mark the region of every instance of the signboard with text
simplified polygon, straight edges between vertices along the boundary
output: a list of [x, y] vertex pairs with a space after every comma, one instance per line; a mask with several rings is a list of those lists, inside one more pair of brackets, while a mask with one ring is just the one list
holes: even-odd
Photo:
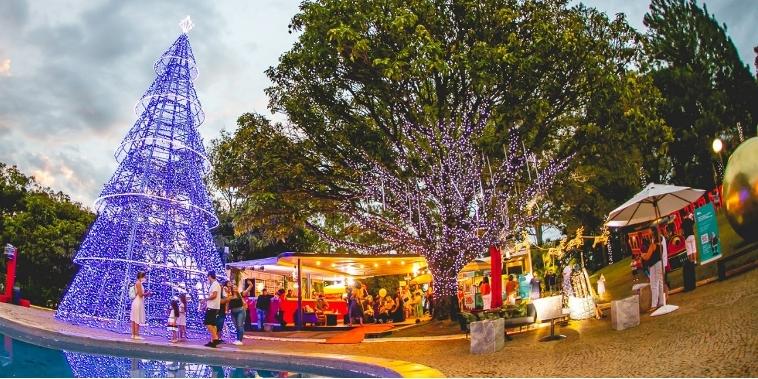
[[708, 263], [721, 257], [721, 250], [718, 225], [715, 209], [712, 203], [708, 203], [695, 210], [696, 232], [697, 249], [699, 255], [698, 259], [701, 265]]

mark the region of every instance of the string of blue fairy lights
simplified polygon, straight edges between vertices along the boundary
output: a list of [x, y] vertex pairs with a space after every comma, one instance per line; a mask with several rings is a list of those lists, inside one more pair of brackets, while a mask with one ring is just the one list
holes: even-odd
[[163, 53], [154, 66], [157, 76], [134, 107], [139, 117], [116, 150], [118, 168], [101, 192], [96, 204], [98, 215], [73, 259], [81, 267], [65, 293], [56, 313], [56, 318], [76, 324], [103, 327], [124, 332], [128, 331], [131, 302], [128, 291], [139, 271], [147, 271], [146, 289], [152, 294], [145, 299], [148, 333], [164, 333], [170, 301], [181, 293], [185, 293], [189, 302], [187, 308], [187, 328], [191, 336], [203, 330], [202, 315], [197, 309], [198, 301], [205, 296], [207, 284], [206, 272], [213, 269], [223, 277], [223, 265], [210, 231], [219, 223], [202, 177], [209, 167], [202, 140], [197, 128], [203, 123], [204, 115], [192, 81], [198, 77], [197, 66], [186, 31]]

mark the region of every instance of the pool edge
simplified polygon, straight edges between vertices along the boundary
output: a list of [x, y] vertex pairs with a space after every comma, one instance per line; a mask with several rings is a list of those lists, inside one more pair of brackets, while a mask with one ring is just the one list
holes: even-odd
[[[178, 358], [212, 364], [238, 366], [265, 365], [272, 369], [286, 365], [294, 367], [292, 371], [312, 372], [315, 367], [317, 371], [350, 373], [378, 377], [444, 377], [443, 372], [417, 363], [373, 357], [322, 353], [282, 353], [266, 350], [226, 348], [213, 350], [195, 345], [174, 345], [144, 341], [131, 341], [125, 336], [120, 339], [107, 339], [84, 335], [74, 334], [48, 328], [43, 325], [29, 325], [13, 318], [14, 311], [29, 308], [9, 308], [17, 306], [0, 304], [0, 326], [10, 337], [36, 345], [65, 350], [96, 354], [117, 354], [149, 359], [164, 358], [170, 360]], [[38, 319], [25, 321], [44, 321], [43, 317], [26, 315]], [[48, 318], [53, 319], [51, 311], [36, 311], [49, 313]]]

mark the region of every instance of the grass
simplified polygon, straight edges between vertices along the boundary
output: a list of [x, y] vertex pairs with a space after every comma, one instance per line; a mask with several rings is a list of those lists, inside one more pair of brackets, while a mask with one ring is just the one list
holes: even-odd
[[[590, 276], [590, 280], [595, 289], [597, 280], [602, 273], [606, 278], [606, 294], [600, 301], [608, 301], [627, 297], [632, 295], [631, 288], [633, 284], [630, 265], [632, 257], [626, 257], [620, 261], [599, 270]], [[723, 256], [728, 256], [745, 244], [744, 240], [736, 233], [729, 223], [723, 210], [718, 210], [717, 216]], [[717, 276], [717, 261], [713, 261], [705, 265], [696, 265], [696, 280]], [[683, 269], [678, 269], [667, 274], [671, 289], [683, 286]], [[746, 254], [730, 262], [730, 267], [738, 266], [755, 260], [755, 254]], [[647, 281], [640, 269], [640, 281]]]

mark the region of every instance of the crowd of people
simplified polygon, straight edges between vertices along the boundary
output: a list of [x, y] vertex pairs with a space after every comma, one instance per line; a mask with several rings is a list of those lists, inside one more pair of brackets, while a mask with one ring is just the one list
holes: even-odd
[[[209, 332], [210, 340], [205, 346], [214, 347], [223, 342], [221, 336], [227, 315], [230, 315], [234, 325], [236, 337], [232, 344], [242, 345], [244, 327], [248, 305], [244, 298], [248, 296], [252, 288], [246, 288], [244, 292], [240, 293], [232, 281], [218, 282], [215, 272], [211, 271], [207, 274], [208, 283], [208, 294], [201, 302], [198, 311], [204, 312], [203, 322]], [[130, 312], [131, 330], [131, 338], [137, 340], [144, 339], [140, 335], [140, 325], [146, 324], [145, 299], [153, 294], [143, 288], [146, 279], [146, 272], [137, 272], [136, 282], [130, 287], [131, 308]], [[187, 293], [180, 293], [169, 301], [166, 320], [167, 329], [170, 333], [170, 342], [175, 343], [187, 340]], [[264, 291], [258, 298], [258, 307], [265, 307], [266, 300], [270, 300]]]
[[[262, 330], [271, 309], [273, 300], [280, 302], [276, 316], [276, 322], [282, 326], [286, 325], [282, 304], [286, 302], [288, 297], [293, 297], [292, 290], [279, 289], [274, 296], [264, 287], [257, 295], [252, 280], [246, 280], [243, 287], [238, 287], [233, 281], [218, 279], [215, 272], [211, 271], [207, 273], [208, 287], [207, 295], [199, 303], [198, 311], [203, 313], [203, 321], [211, 340], [204, 346], [215, 347], [224, 342], [221, 338], [227, 316], [232, 318], [236, 339], [231, 343], [241, 346], [248, 313], [248, 298], [255, 295], [255, 310], [257, 318], [257, 329]], [[391, 295], [383, 289], [370, 294], [365, 285], [357, 281], [354, 286], [347, 289], [346, 299], [348, 312], [345, 316], [345, 324], [384, 323], [402, 322], [412, 318], [420, 319], [424, 314], [433, 314], [433, 291], [430, 285], [426, 292], [419, 286], [402, 286]], [[187, 294], [181, 293], [171, 299], [167, 305], [166, 322], [170, 343], [176, 343], [187, 340]], [[153, 295], [143, 287], [146, 279], [146, 272], [138, 272], [135, 283], [130, 287], [131, 309], [130, 316], [132, 331], [132, 339], [144, 339], [140, 335], [140, 325], [146, 324], [145, 299]], [[313, 292], [312, 297], [316, 299], [315, 310], [306, 305], [304, 311], [322, 315], [330, 310], [329, 303], [323, 293]], [[244, 288], [241, 292], [237, 288]]]
[[357, 321], [361, 326], [365, 323], [384, 323], [403, 322], [407, 319], [414, 318], [418, 320], [427, 313], [433, 315], [433, 291], [431, 286], [425, 291], [418, 285], [412, 287], [402, 286], [393, 294], [389, 294], [383, 288], [370, 295], [365, 285], [358, 282], [348, 292], [346, 300], [348, 304], [348, 311], [345, 322], [351, 326]]

